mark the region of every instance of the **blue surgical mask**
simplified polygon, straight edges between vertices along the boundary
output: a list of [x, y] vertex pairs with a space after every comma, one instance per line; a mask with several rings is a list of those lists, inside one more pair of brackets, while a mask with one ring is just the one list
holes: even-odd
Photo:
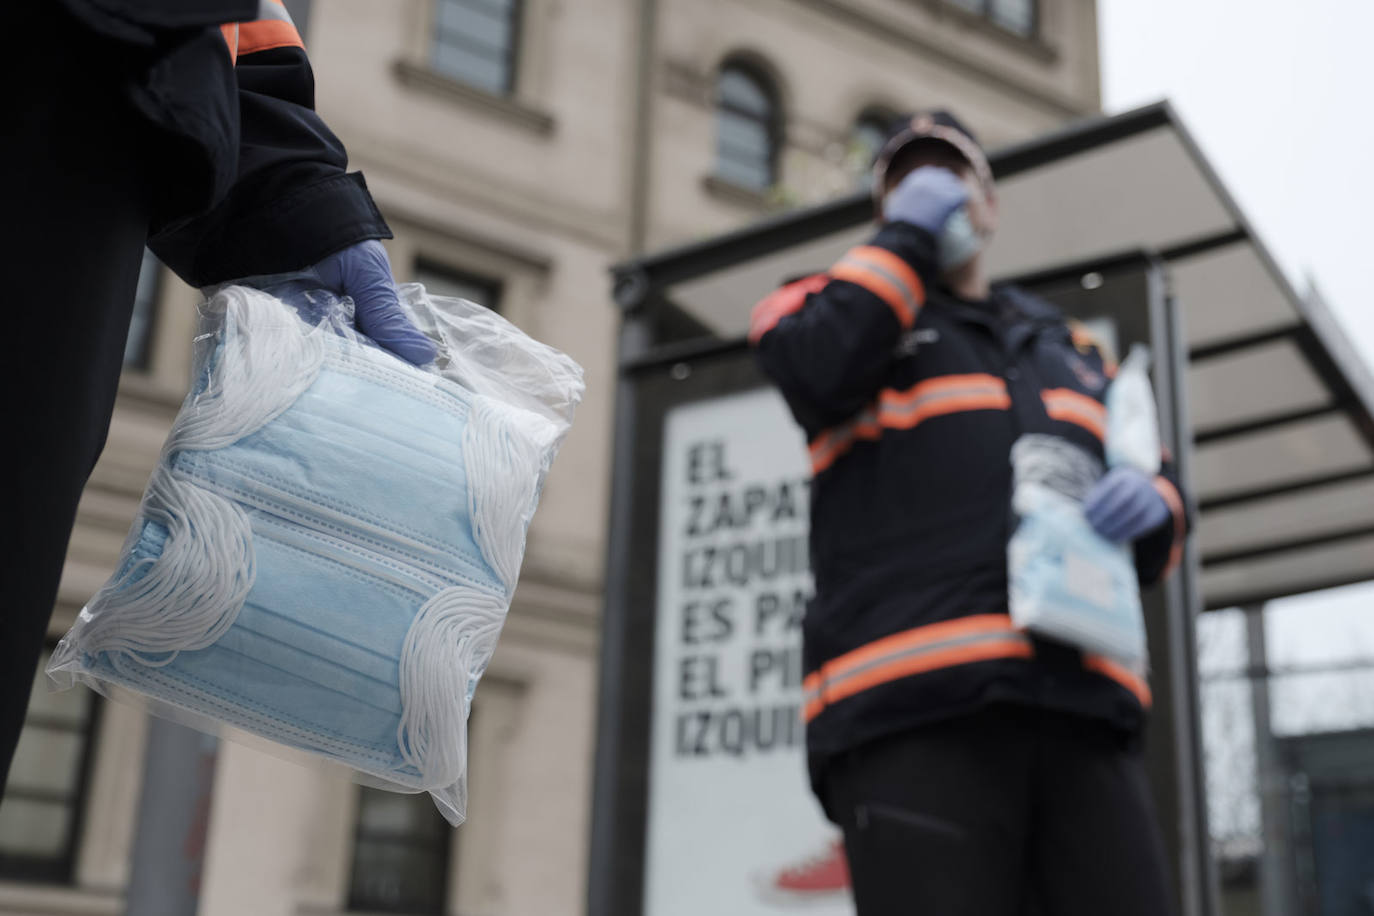
[[937, 241], [937, 247], [939, 265], [942, 271], [949, 271], [961, 267], [976, 255], [984, 246], [984, 239], [973, 226], [967, 206], [960, 206], [948, 219]]
[[284, 744], [330, 757], [393, 788], [428, 790], [452, 822], [463, 818], [467, 710], [505, 618], [542, 478], [563, 431], [551, 420], [455, 383], [322, 327], [307, 329], [278, 301], [261, 293], [227, 292], [224, 329], [193, 398], [175, 424], [115, 576], [84, 611], [50, 667], [121, 686]]
[[1060, 437], [1028, 433], [1017, 440], [1012, 449], [1014, 484], [1012, 508], [1019, 521], [1008, 543], [1009, 610], [1015, 626], [1093, 653], [1100, 653], [1142, 672], [1146, 659], [1146, 633], [1131, 547], [1109, 542], [1095, 531], [1083, 513], [1082, 499], [1103, 471], [1099, 459]]

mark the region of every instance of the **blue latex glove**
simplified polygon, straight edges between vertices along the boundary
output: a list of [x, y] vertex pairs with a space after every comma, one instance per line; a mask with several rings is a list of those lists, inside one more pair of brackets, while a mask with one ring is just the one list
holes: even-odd
[[883, 213], [887, 222], [908, 222], [938, 236], [952, 214], [968, 200], [968, 191], [962, 180], [953, 171], [933, 165], [920, 167], [904, 177], [898, 185], [884, 200]]
[[1111, 470], [1098, 481], [1085, 499], [1084, 511], [1089, 522], [1103, 538], [1116, 543], [1130, 542], [1159, 527], [1169, 519], [1171, 511], [1163, 496], [1156, 490], [1151, 479], [1140, 471], [1129, 467], [1119, 467]]
[[416, 328], [400, 308], [395, 284], [386, 252], [380, 241], [368, 240], [338, 251], [321, 260], [312, 268], [327, 290], [351, 297], [354, 303], [356, 325], [359, 331], [387, 350], [416, 365], [422, 365], [433, 360], [437, 351], [432, 341]]

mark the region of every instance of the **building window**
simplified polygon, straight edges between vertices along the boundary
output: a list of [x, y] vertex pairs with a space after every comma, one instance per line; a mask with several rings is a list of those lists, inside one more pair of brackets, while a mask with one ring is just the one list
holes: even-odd
[[514, 89], [520, 0], [435, 0], [435, 14], [430, 61], [434, 70], [457, 81], [500, 95], [510, 95]]
[[128, 369], [147, 370], [151, 355], [151, 340], [161, 282], [162, 265], [149, 249], [145, 248], [138, 278], [133, 309], [124, 351], [123, 364]]
[[494, 311], [500, 312], [501, 285], [499, 281], [453, 270], [430, 261], [421, 259], [416, 262], [414, 273], [415, 282], [421, 283], [431, 295], [465, 299], [485, 306]]
[[775, 184], [778, 140], [781, 133], [776, 92], [762, 76], [750, 68], [729, 63], [721, 71], [717, 85], [716, 100], [717, 142], [716, 175], [722, 180], [754, 191], [766, 191]]
[[1020, 37], [1030, 38], [1035, 34], [1037, 23], [1037, 0], [946, 0], [951, 4], [983, 17], [999, 27]]
[[50, 693], [42, 673], [50, 653], [44, 653], [29, 701], [27, 714], [0, 806], [0, 878], [61, 883], [71, 881], [95, 715], [94, 695], [84, 688]]
[[360, 911], [409, 914], [413, 916], [440, 916], [445, 912], [452, 829], [439, 813], [428, 794], [401, 794], [361, 786], [355, 836], [348, 908]]
[[890, 112], [879, 109], [867, 109], [856, 119], [851, 135], [846, 163], [851, 172], [856, 176], [856, 184], [860, 187], [867, 187], [871, 184], [872, 166], [886, 139], [891, 125], [896, 121], [896, 116]]

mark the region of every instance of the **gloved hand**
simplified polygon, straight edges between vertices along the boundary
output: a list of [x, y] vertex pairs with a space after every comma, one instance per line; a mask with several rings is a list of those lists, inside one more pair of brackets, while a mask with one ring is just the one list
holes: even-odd
[[920, 167], [904, 177], [898, 185], [884, 200], [883, 210], [885, 219], [890, 222], [908, 222], [938, 236], [951, 215], [968, 200], [968, 191], [962, 180], [953, 171], [933, 165]]
[[1111, 470], [1098, 481], [1085, 499], [1084, 510], [1089, 522], [1103, 538], [1116, 543], [1130, 542], [1162, 525], [1171, 516], [1169, 505], [1143, 472], [1129, 467], [1118, 467]]
[[437, 352], [434, 343], [415, 327], [400, 307], [395, 284], [386, 252], [380, 241], [368, 240], [353, 245], [328, 256], [313, 266], [324, 287], [334, 293], [351, 297], [354, 303], [355, 320], [358, 330], [381, 346], [413, 364], [422, 365], [433, 360]]

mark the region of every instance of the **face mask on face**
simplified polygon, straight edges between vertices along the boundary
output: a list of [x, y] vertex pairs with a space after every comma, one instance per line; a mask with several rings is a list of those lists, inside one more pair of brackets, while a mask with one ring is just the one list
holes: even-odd
[[142, 505], [120, 568], [83, 613], [52, 665], [119, 686], [284, 744], [330, 757], [395, 787], [429, 791], [450, 821], [462, 820], [465, 794], [466, 721], [471, 700], [507, 614], [540, 484], [564, 429], [547, 418], [405, 363], [364, 343], [301, 322], [276, 298], [236, 287], [218, 296], [226, 310], [223, 330], [192, 404], [179, 415]]
[[967, 206], [959, 207], [946, 222], [938, 239], [938, 260], [941, 271], [946, 272], [960, 268], [970, 260], [984, 247], [985, 239], [973, 226]]

